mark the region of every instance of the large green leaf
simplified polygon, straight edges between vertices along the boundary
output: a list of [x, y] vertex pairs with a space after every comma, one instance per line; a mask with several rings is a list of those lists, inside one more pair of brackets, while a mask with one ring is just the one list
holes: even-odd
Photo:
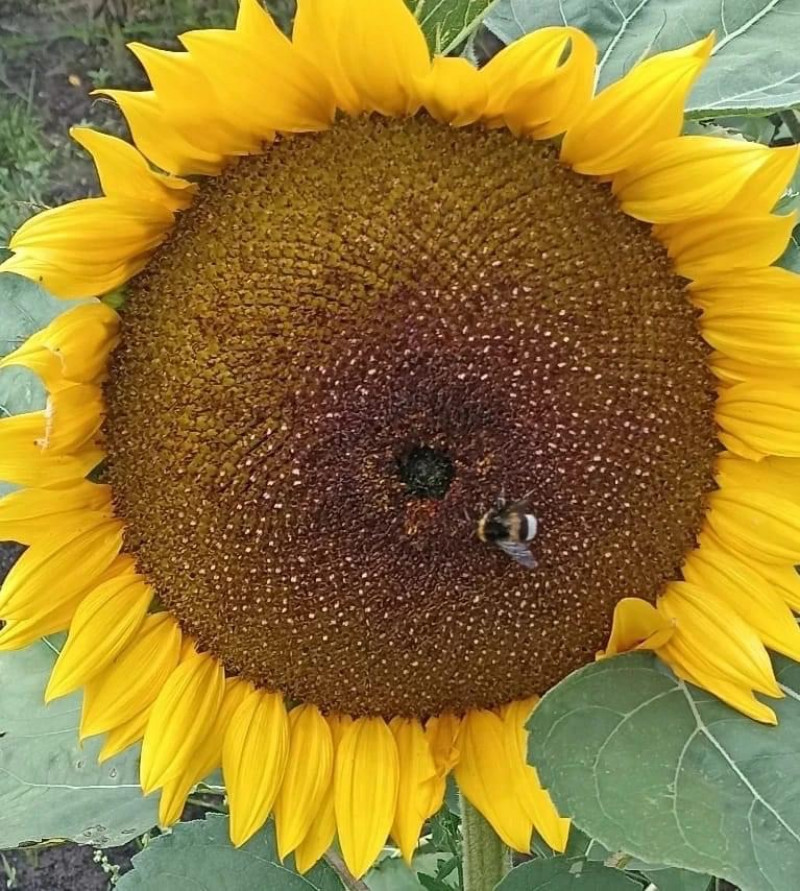
[[523, 864], [513, 869], [496, 887], [496, 891], [559, 891], [619, 891], [642, 891], [643, 884], [619, 870], [607, 867], [600, 863], [577, 858], [557, 857], [549, 859], [536, 859]]
[[0, 653], [0, 849], [14, 847], [23, 842], [54, 838], [63, 838], [98, 846], [119, 845], [149, 830], [157, 821], [156, 797], [144, 798], [138, 784], [138, 748], [133, 748], [100, 766], [96, 763], [101, 740], [94, 738], [81, 747], [78, 741], [80, 698], [77, 694], [56, 701], [47, 707], [43, 700], [43, 692], [55, 659], [54, 651], [43, 640], [19, 652]]
[[473, 33], [489, 10], [496, 4], [499, 0], [406, 0], [406, 4], [411, 8], [420, 24], [432, 51], [436, 53], [445, 55], [451, 52], [462, 43]]
[[725, 877], [748, 891], [796, 891], [800, 869], [800, 666], [782, 659], [777, 661], [778, 676], [787, 698], [773, 703], [780, 721], [776, 728], [758, 724], [724, 705], [710, 695], [679, 680], [650, 654], [635, 653], [591, 665], [573, 674], [546, 695], [532, 717], [529, 755], [562, 813], [572, 815], [577, 825], [612, 851], [625, 851], [639, 859]]
[[764, 113], [800, 105], [800, 57], [795, 48], [800, 12], [800, 0], [747, 0], [708, 2], [701, 0], [591, 0], [499, 0], [483, 23], [506, 44], [541, 26], [570, 24], [585, 30], [599, 45], [599, 86], [618, 79], [644, 54], [675, 48], [714, 32], [717, 40], [710, 63], [690, 96], [687, 108], [692, 117], [707, 117]]
[[123, 876], [115, 887], [121, 891], [244, 891], [262, 890], [278, 891], [342, 891], [342, 883], [330, 867], [323, 861], [302, 877], [287, 866], [281, 864], [276, 853], [273, 828], [271, 822], [238, 850], [228, 841], [228, 819], [217, 814], [209, 814], [205, 819], [177, 825], [172, 832], [152, 840], [133, 860], [134, 869]]

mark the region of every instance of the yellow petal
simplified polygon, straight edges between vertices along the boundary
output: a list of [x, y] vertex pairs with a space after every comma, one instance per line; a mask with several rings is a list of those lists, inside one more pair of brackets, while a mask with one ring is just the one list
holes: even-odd
[[800, 631], [791, 612], [771, 583], [754, 569], [732, 555], [707, 536], [701, 539], [701, 547], [690, 554], [683, 568], [684, 579], [703, 589], [712, 604], [717, 598], [735, 612], [756, 631], [764, 645], [795, 660], [800, 662]]
[[101, 764], [123, 751], [143, 737], [152, 707], [150, 705], [127, 721], [109, 730], [98, 756], [98, 762]]
[[92, 273], [88, 272], [85, 265], [76, 264], [73, 258], [62, 257], [60, 262], [54, 262], [42, 256], [43, 252], [39, 249], [31, 250], [21, 249], [0, 264], [0, 272], [13, 273], [26, 277], [40, 285], [53, 296], [63, 299], [86, 298], [105, 294], [119, 287], [137, 274], [147, 265], [151, 250], [111, 268], [97, 269]]
[[152, 588], [140, 577], [132, 574], [125, 574], [109, 580], [98, 586], [85, 597], [76, 611], [70, 627], [70, 633], [53, 669], [45, 694], [45, 702], [72, 692], [111, 663], [141, 626], [153, 594]]
[[45, 609], [67, 601], [89, 590], [118, 554], [122, 544], [122, 523], [87, 511], [67, 527], [55, 527], [40, 538], [23, 553], [9, 572], [0, 590], [0, 617], [14, 620], [31, 619]]
[[189, 141], [173, 127], [168, 115], [153, 91], [132, 91], [103, 89], [94, 92], [108, 97], [118, 105], [130, 129], [134, 143], [142, 154], [161, 169], [175, 175], [182, 176], [194, 174], [215, 175], [222, 169], [224, 157], [221, 153], [205, 151]]
[[[784, 148], [772, 149], [758, 144], [705, 136], [683, 136], [676, 139], [666, 140], [652, 147], [644, 159], [617, 174], [613, 181], [613, 189], [624, 211], [635, 218], [654, 223], [669, 223], [717, 213], [728, 207], [749, 214], [770, 211], [791, 177], [788, 160], [794, 165], [794, 148], [790, 159]], [[755, 181], [761, 183], [769, 199], [756, 201], [749, 197], [746, 202], [742, 196], [749, 184]]]
[[766, 267], [761, 269], [739, 270], [728, 273], [718, 273], [690, 284], [688, 288], [693, 302], [700, 307], [705, 308], [731, 299], [736, 300], [744, 297], [754, 305], [774, 299], [800, 299], [800, 275], [778, 267]]
[[732, 269], [767, 266], [779, 258], [786, 248], [796, 220], [796, 213], [780, 216], [769, 214], [754, 216], [741, 216], [725, 213], [654, 227], [654, 234], [667, 245], [669, 256], [675, 260], [675, 272], [688, 278], [702, 278]]
[[238, 847], [244, 844], [263, 824], [269, 815], [283, 779], [289, 752], [289, 722], [282, 695], [255, 689], [245, 698], [232, 717], [223, 744], [222, 761], [224, 777], [230, 804], [230, 837], [233, 844]]
[[419, 85], [429, 72], [430, 58], [426, 40], [412, 13], [401, 0], [351, 0], [346, 5], [346, 19], [332, 36], [336, 41], [334, 55], [345, 77], [358, 98], [358, 111], [376, 111], [386, 116], [413, 114], [423, 101]]
[[547, 27], [533, 31], [503, 48], [479, 72], [488, 94], [488, 102], [483, 115], [488, 122], [497, 124], [501, 123], [509, 101], [519, 89], [534, 84], [541, 84], [555, 72], [573, 36], [582, 33], [573, 28]]
[[28, 646], [33, 642], [47, 635], [63, 631], [67, 629], [77, 608], [83, 596], [78, 595], [68, 600], [52, 604], [46, 604], [30, 619], [15, 620], [7, 622], [0, 631], [0, 651], [9, 651], [21, 649]]
[[622, 598], [615, 607], [610, 637], [605, 651], [598, 654], [599, 658], [612, 656], [635, 649], [657, 649], [671, 637], [674, 627], [653, 605], [639, 598]]
[[505, 103], [502, 119], [512, 132], [518, 135], [528, 134], [536, 138], [550, 138], [564, 132], [578, 120], [591, 99], [594, 84], [597, 53], [596, 45], [581, 30], [564, 28], [568, 35], [569, 54], [566, 59], [560, 58], [554, 70], [546, 75], [521, 84], [509, 96]]
[[459, 127], [472, 123], [480, 118], [485, 109], [488, 98], [487, 87], [478, 70], [465, 58], [436, 56], [432, 61], [430, 72], [422, 81], [419, 86], [420, 95], [424, 106], [437, 121]]
[[492, 826], [503, 842], [515, 850], [527, 853], [530, 848], [532, 823], [522, 806], [515, 787], [515, 772], [507, 756], [503, 722], [496, 713], [486, 710], [472, 710], [463, 718], [459, 738], [460, 759], [455, 768], [455, 776], [462, 793]]
[[169, 779], [180, 775], [191, 762], [202, 741], [213, 729], [224, 691], [224, 670], [222, 664], [210, 654], [193, 655], [178, 665], [166, 681], [153, 704], [143, 742], [140, 772], [142, 789], [146, 794], [161, 786]]
[[181, 632], [175, 621], [166, 611], [146, 616], [136, 635], [114, 661], [86, 686], [81, 721], [80, 736], [82, 740], [89, 736], [108, 731], [131, 720], [153, 703], [177, 665], [181, 646]]
[[60, 314], [44, 328], [32, 335], [17, 349], [0, 360], [0, 368], [21, 365], [39, 374], [48, 389], [67, 381], [79, 383], [98, 383], [104, 375], [108, 357], [118, 340], [119, 318], [114, 310], [100, 302], [92, 302], [79, 306]]
[[102, 450], [89, 445], [74, 454], [66, 455], [43, 451], [41, 446], [47, 427], [45, 412], [41, 411], [0, 419], [0, 479], [15, 484], [39, 488], [57, 487], [75, 483], [84, 478], [105, 457]]
[[51, 260], [66, 255], [98, 267], [112, 266], [145, 250], [155, 247], [174, 223], [174, 217], [169, 209], [151, 202], [129, 197], [103, 197], [82, 199], [44, 211], [30, 218], [12, 236], [9, 246], [12, 250], [38, 250]]
[[227, 678], [220, 706], [211, 731], [201, 740], [190, 762], [179, 775], [167, 781], [162, 788], [159, 804], [159, 825], [168, 826], [177, 821], [180, 817], [189, 793], [199, 782], [211, 774], [221, 763], [223, 742], [229, 724], [235, 712], [252, 689], [251, 685], [237, 678]]
[[735, 383], [759, 381], [771, 385], [790, 385], [800, 387], [800, 368], [776, 365], [759, 365], [733, 358], [719, 352], [714, 352], [708, 359], [712, 371], [718, 379], [721, 386], [728, 386]]
[[29, 544], [46, 534], [54, 526], [65, 526], [86, 511], [95, 512], [102, 517], [110, 517], [112, 511], [110, 487], [81, 480], [70, 485], [55, 489], [24, 489], [10, 494], [0, 499], [0, 540]]
[[[715, 409], [716, 420], [724, 432], [719, 438], [734, 453], [743, 454], [737, 444], [742, 442], [749, 450], [766, 455], [772, 454], [787, 457], [800, 457], [800, 393], [789, 387], [750, 382], [737, 384], [725, 389], [719, 393]], [[728, 439], [725, 434], [731, 434], [735, 439]]]
[[[306, 835], [295, 851], [295, 865], [300, 874], [307, 872], [332, 845], [336, 831], [336, 824], [334, 798], [334, 786], [332, 781], [326, 790], [319, 810]], [[334, 762], [338, 746], [345, 731], [353, 723], [350, 716], [333, 714], [325, 717], [330, 729], [333, 746]]]
[[743, 487], [727, 487], [711, 494], [706, 518], [709, 525], [726, 547], [734, 547], [743, 553], [750, 553], [754, 559], [768, 563], [797, 563], [800, 559], [800, 509], [793, 501], [762, 490]]
[[406, 862], [410, 865], [423, 824], [429, 815], [432, 787], [437, 778], [436, 768], [428, 740], [420, 722], [416, 719], [395, 717], [390, 723], [390, 728], [394, 736], [398, 752], [399, 778], [397, 805], [391, 830], [391, 834], [398, 846]]
[[313, 62], [299, 54], [256, 0], [242, 0], [235, 31], [217, 30], [200, 30], [181, 34], [180, 40], [203, 70], [214, 71], [212, 86], [218, 102], [245, 132], [260, 139], [270, 139], [275, 130], [293, 132], [316, 131], [328, 128], [333, 117], [334, 101], [330, 85]]
[[692, 85], [708, 61], [713, 43], [713, 35], [682, 48], [659, 54], [635, 65], [625, 76], [602, 91], [590, 104], [578, 121], [570, 127], [562, 142], [561, 159], [580, 173], [602, 175], [614, 174], [644, 157], [650, 148], [658, 142], [679, 136], [683, 125], [685, 99]]
[[56, 455], [74, 454], [91, 442], [100, 427], [105, 411], [100, 387], [92, 384], [74, 384], [62, 387], [49, 394], [45, 411], [45, 428], [44, 435], [37, 443], [43, 450]]
[[313, 703], [296, 706], [290, 713], [290, 747], [284, 778], [275, 803], [275, 821], [279, 856], [282, 860], [302, 842], [318, 814], [332, 783], [334, 751], [330, 727], [318, 708]]
[[559, 815], [549, 795], [541, 786], [537, 772], [527, 761], [528, 737], [527, 722], [538, 701], [538, 696], [513, 702], [503, 708], [501, 714], [505, 739], [506, 757], [514, 775], [514, 785], [521, 805], [534, 827], [549, 846], [562, 854], [566, 848], [570, 826], [570, 820]]
[[363, 109], [361, 100], [342, 67], [340, 51], [341, 40], [340, 31], [349, 26], [349, 0], [298, 0], [292, 35], [293, 46], [305, 59], [314, 63], [325, 76], [331, 86], [338, 107], [351, 114], [356, 114]]
[[792, 145], [779, 148], [770, 148], [768, 161], [747, 183], [736, 197], [736, 208], [742, 208], [746, 213], [771, 211], [790, 185], [795, 174], [800, 156], [800, 145]]
[[674, 647], [668, 643], [657, 655], [668, 665], [678, 677], [710, 692], [716, 697], [730, 706], [754, 720], [773, 725], [777, 725], [777, 718], [774, 711], [755, 697], [751, 690], [741, 685], [708, 673], [702, 665], [695, 671], [692, 654], [678, 654]]
[[[13, 271], [43, 283], [58, 297], [92, 296], [100, 292], [94, 289], [107, 281], [116, 281], [121, 272], [128, 272], [142, 257], [150, 254], [165, 238], [175, 221], [170, 210], [152, 202], [131, 198], [102, 197], [83, 199], [41, 212], [25, 222], [13, 236], [9, 246], [16, 254], [0, 266], [1, 271]], [[63, 285], [58, 272], [71, 275], [74, 280]]]
[[260, 148], [260, 142], [237, 125], [236, 118], [225, 110], [218, 102], [211, 83], [201, 68], [188, 53], [162, 50], [139, 43], [129, 43], [128, 47], [144, 67], [159, 103], [171, 125], [186, 141], [215, 157], [257, 153]]
[[[726, 355], [753, 366], [764, 366], [788, 369], [800, 367], [800, 305], [797, 299], [778, 295], [755, 302], [751, 297], [731, 297], [713, 303], [705, 308], [701, 321], [703, 337], [714, 347]], [[779, 380], [772, 384], [766, 383], [767, 389], [778, 390]], [[782, 388], [795, 393], [796, 387], [790, 386]], [[758, 391], [759, 383], [753, 380], [753, 388]]]
[[383, 718], [358, 718], [346, 729], [337, 748], [334, 775], [334, 797], [336, 821], [343, 858], [349, 870], [357, 879], [371, 867], [389, 835], [397, 805], [399, 778], [398, 752], [394, 737]]
[[658, 603], [659, 610], [675, 624], [675, 632], [658, 652], [671, 652], [678, 662], [699, 676], [720, 679], [748, 690], [753, 690], [777, 697], [781, 696], [767, 652], [753, 628], [719, 598], [715, 598], [705, 589], [686, 582], [671, 582]]
[[[152, 169], [143, 155], [133, 146], [122, 139], [85, 127], [73, 127], [70, 131], [70, 136], [92, 156], [103, 192], [106, 196], [122, 198], [128, 197], [153, 202], [173, 211], [182, 210], [190, 205], [198, 187], [184, 179], [160, 173]], [[184, 95], [184, 99], [190, 100], [192, 95]]]

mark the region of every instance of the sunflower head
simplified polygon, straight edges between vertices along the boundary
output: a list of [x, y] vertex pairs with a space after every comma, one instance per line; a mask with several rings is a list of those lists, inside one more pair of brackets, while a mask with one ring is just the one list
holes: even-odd
[[[97, 298], [125, 287], [122, 312], [95, 298], [69, 310], [0, 362], [38, 372], [50, 393], [46, 410], [0, 421], [0, 475], [25, 487], [0, 503], [0, 536], [28, 546], [0, 591], [0, 646], [10, 649], [69, 628], [46, 696], [84, 689], [81, 735], [107, 734], [103, 758], [142, 738], [141, 780], [145, 793], [161, 789], [161, 822], [174, 822], [195, 783], [222, 764], [231, 807], [231, 839], [242, 845], [274, 811], [279, 850], [305, 872], [337, 838], [350, 871], [363, 875], [390, 834], [409, 860], [425, 820], [441, 806], [449, 772], [507, 845], [527, 852], [534, 827], [554, 849], [564, 850], [568, 829], [526, 761], [526, 721], [540, 694], [589, 659], [638, 647], [653, 649], [679, 674], [761, 721], [775, 716], [753, 693], [779, 695], [765, 647], [800, 658], [800, 636], [789, 608], [798, 607], [800, 410], [795, 276], [770, 266], [784, 248], [793, 219], [771, 213], [795, 166], [797, 151], [681, 133], [684, 99], [711, 52], [711, 38], [639, 62], [623, 79], [594, 96], [596, 49], [576, 28], [542, 28], [503, 50], [480, 70], [463, 59], [433, 57], [402, 0], [301, 0], [290, 41], [255, 0], [242, 0], [235, 29], [182, 34], [180, 53], [131, 45], [153, 84], [148, 92], [106, 91], [127, 118], [135, 145], [82, 127], [72, 133], [96, 162], [104, 194], [42, 213], [22, 225], [3, 269], [33, 278], [59, 297]], [[495, 505], [492, 535], [478, 521]]]

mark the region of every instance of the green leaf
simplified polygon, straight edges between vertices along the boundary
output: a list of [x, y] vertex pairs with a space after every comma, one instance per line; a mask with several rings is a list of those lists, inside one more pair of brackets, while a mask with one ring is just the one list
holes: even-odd
[[638, 870], [646, 875], [648, 879], [655, 887], [652, 891], [710, 891], [709, 887], [713, 880], [710, 876], [675, 868], [652, 868]]
[[800, 8], [796, 0], [750, 0], [746, 2], [699, 2], [695, 0], [591, 0], [499, 0], [483, 23], [506, 44], [534, 29], [548, 25], [573, 25], [587, 32], [596, 41], [599, 51], [599, 83], [601, 87], [620, 78], [644, 55], [675, 48], [704, 37], [713, 30], [717, 41], [709, 64], [689, 98], [687, 110], [692, 117], [717, 117], [725, 115], [760, 115], [800, 105], [800, 62], [793, 48]]
[[496, 891], [568, 891], [641, 891], [642, 884], [619, 870], [607, 867], [602, 864], [578, 858], [557, 857], [549, 859], [535, 859], [512, 869], [496, 887]]
[[280, 864], [276, 852], [273, 826], [271, 822], [242, 847], [236, 849], [229, 840], [227, 818], [217, 814], [208, 814], [205, 819], [176, 825], [172, 831], [154, 839], [132, 859], [134, 869], [122, 876], [116, 886], [119, 891], [209, 891], [254, 891], [261, 889], [272, 891], [341, 891], [343, 885], [331, 868], [323, 861], [302, 877], [289, 867]]
[[781, 658], [776, 661], [779, 680], [787, 696], [771, 703], [780, 718], [777, 728], [759, 724], [725, 706], [711, 695], [681, 681], [650, 654], [634, 653], [590, 665], [565, 679], [545, 696], [530, 721], [530, 756], [561, 812], [573, 816], [575, 824], [612, 851], [625, 851], [642, 860], [720, 876], [750, 891], [796, 891], [800, 865], [800, 666]]
[[45, 640], [18, 652], [0, 653], [0, 845], [0, 849], [14, 847], [23, 842], [62, 838], [103, 847], [122, 844], [150, 829], [157, 821], [157, 802], [155, 797], [143, 798], [138, 781], [138, 747], [133, 748], [100, 766], [96, 762], [102, 740], [95, 738], [81, 746], [78, 740], [80, 696], [75, 694], [45, 706], [43, 692], [55, 659], [55, 653]]
[[497, 4], [499, 0], [406, 0], [406, 3], [415, 15], [425, 35], [432, 52], [441, 55], [446, 55], [452, 52], [472, 34], [492, 7]]
[[[419, 891], [430, 886], [421, 879], [437, 877], [442, 866], [449, 863], [452, 858], [447, 852], [419, 854], [413, 858], [410, 868], [401, 857], [388, 856], [379, 861], [363, 878], [370, 891]], [[438, 880], [447, 887], [457, 887], [457, 870], [451, 870], [445, 878]]]

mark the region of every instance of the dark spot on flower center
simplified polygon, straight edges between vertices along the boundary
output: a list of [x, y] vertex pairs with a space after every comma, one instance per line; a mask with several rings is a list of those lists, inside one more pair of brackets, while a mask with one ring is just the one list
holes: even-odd
[[409, 495], [425, 499], [442, 499], [446, 494], [455, 475], [454, 464], [446, 454], [426, 446], [415, 446], [399, 456], [397, 460], [397, 468], [400, 479], [404, 482]]
[[[676, 574], [701, 525], [715, 454], [714, 389], [694, 311], [664, 251], [646, 227], [620, 213], [607, 187], [559, 166], [554, 148], [497, 130], [451, 129], [421, 117], [408, 120], [347, 119], [328, 132], [280, 141], [262, 156], [242, 159], [204, 188], [146, 272], [131, 284], [108, 388], [110, 473], [119, 512], [129, 523], [127, 543], [167, 607], [229, 669], [296, 699], [351, 713], [426, 714], [492, 705], [546, 690], [605, 644], [615, 603], [628, 595], [652, 600]], [[476, 536], [477, 520], [502, 491], [512, 500], [528, 493], [540, 530], [532, 545], [538, 568], [528, 570]]]

